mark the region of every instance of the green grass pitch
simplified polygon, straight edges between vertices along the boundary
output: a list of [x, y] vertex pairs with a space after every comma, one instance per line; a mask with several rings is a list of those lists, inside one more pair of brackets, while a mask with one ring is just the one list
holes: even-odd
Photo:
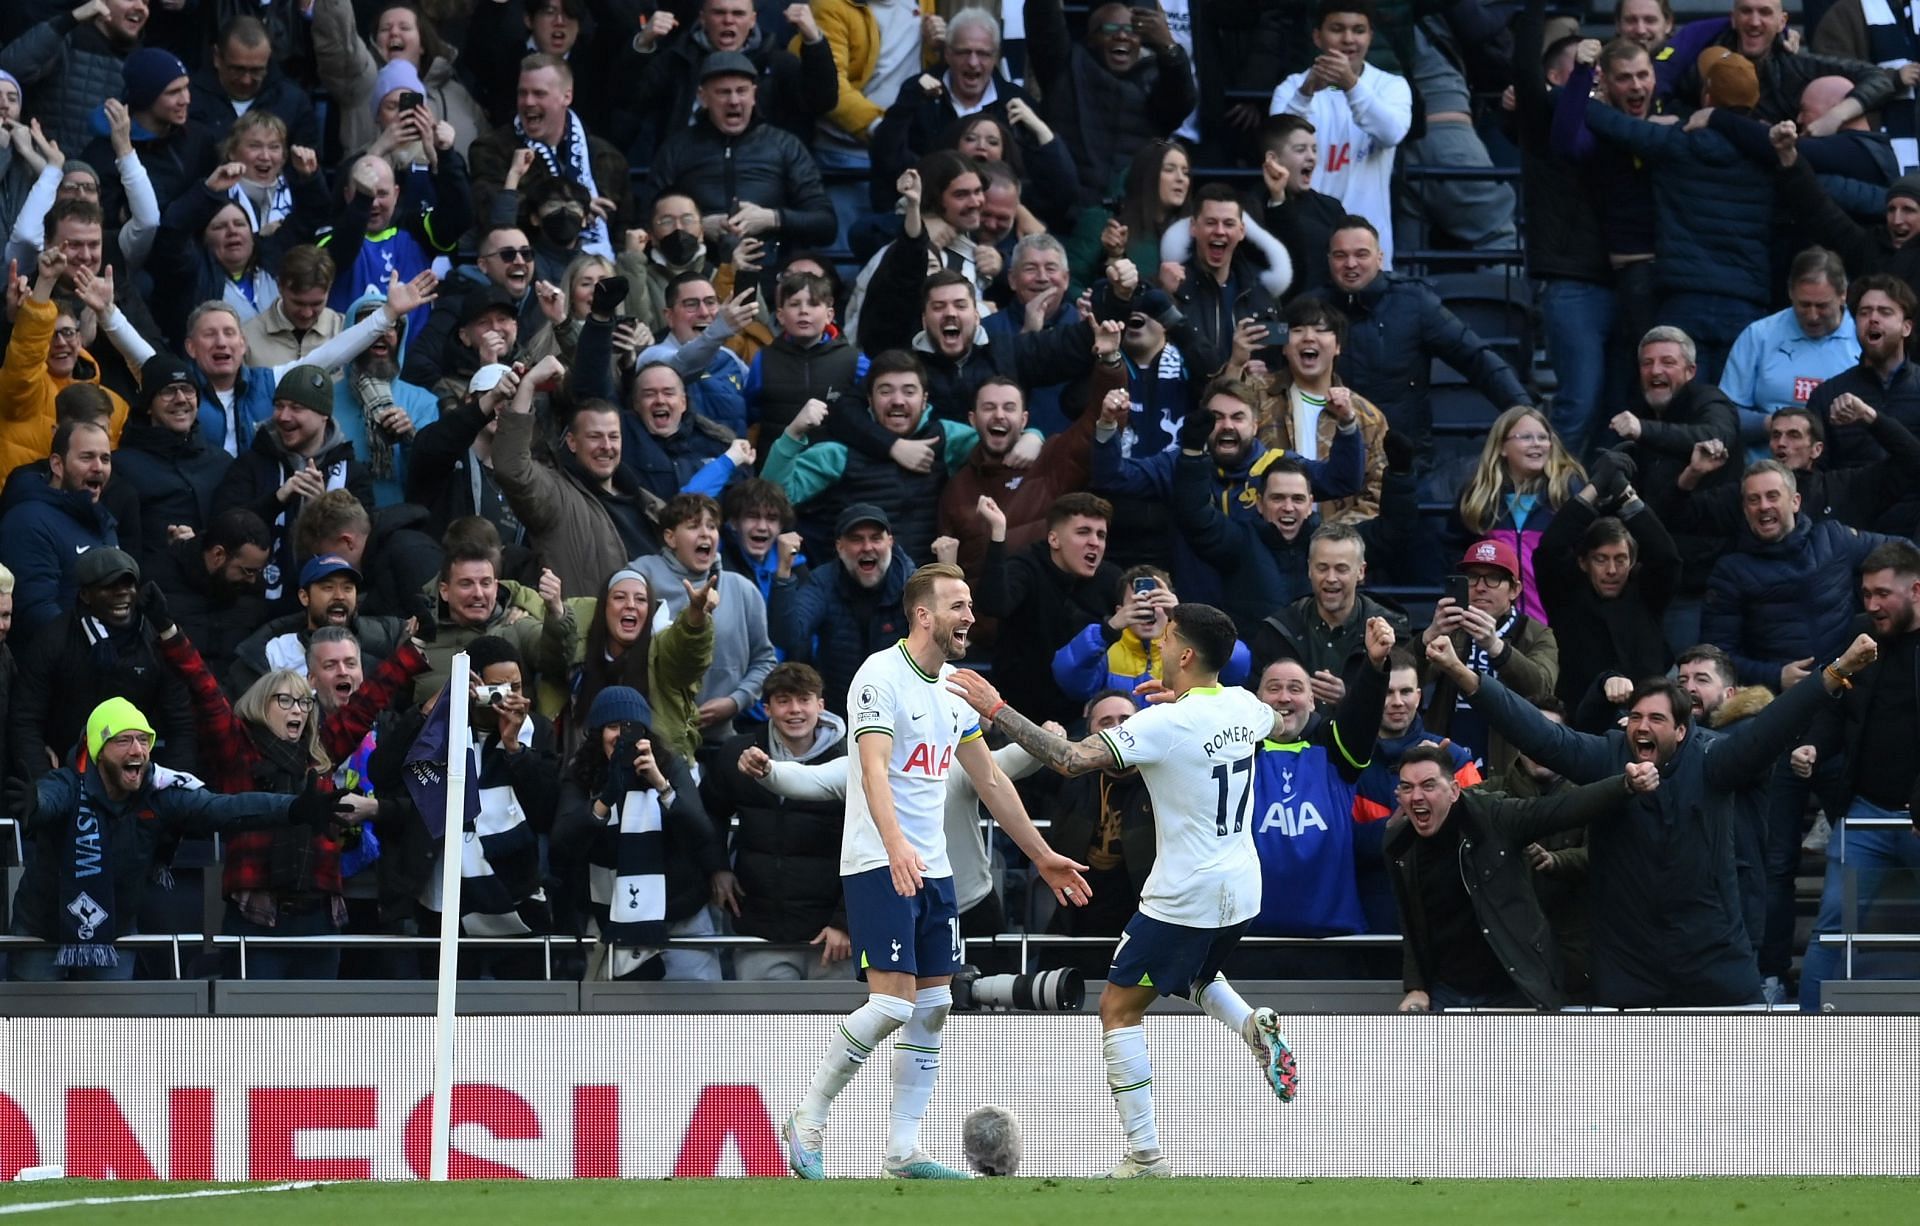
[[1184, 1226], [1189, 1223], [1281, 1220], [1355, 1226], [1455, 1223], [1488, 1226], [1575, 1223], [1783, 1224], [1910, 1223], [1920, 1200], [1920, 1179], [1795, 1177], [1637, 1180], [1250, 1180], [1193, 1178], [1112, 1184], [1093, 1180], [1015, 1179], [933, 1184], [851, 1179], [808, 1185], [790, 1180], [580, 1181], [338, 1184], [308, 1190], [19, 1212], [32, 1203], [177, 1193], [211, 1185], [66, 1181], [0, 1185], [0, 1214], [25, 1222], [276, 1226], [339, 1226], [343, 1222], [405, 1221], [408, 1226], [546, 1226], [558, 1222], [636, 1221], [720, 1226], [731, 1221], [840, 1226], [890, 1218], [920, 1226], [1097, 1223], [1101, 1226]]

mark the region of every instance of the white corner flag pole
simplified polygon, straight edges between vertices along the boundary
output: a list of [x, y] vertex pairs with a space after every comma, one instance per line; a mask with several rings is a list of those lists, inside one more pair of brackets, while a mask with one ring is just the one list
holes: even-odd
[[436, 1002], [434, 1072], [430, 1143], [430, 1182], [443, 1182], [448, 1179], [459, 935], [465, 811], [464, 800], [469, 761], [469, 654], [462, 651], [453, 658], [450, 678], [442, 700], [450, 703], [445, 823], [441, 873], [441, 921]]

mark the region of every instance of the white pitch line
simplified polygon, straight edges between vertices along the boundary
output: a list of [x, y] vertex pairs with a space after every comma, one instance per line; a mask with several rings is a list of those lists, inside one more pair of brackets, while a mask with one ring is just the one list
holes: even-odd
[[326, 1186], [333, 1181], [299, 1181], [256, 1187], [193, 1190], [185, 1192], [143, 1194], [127, 1196], [98, 1196], [58, 1201], [38, 1202], [0, 1206], [0, 1216], [70, 1208], [247, 1195], [311, 1189]]

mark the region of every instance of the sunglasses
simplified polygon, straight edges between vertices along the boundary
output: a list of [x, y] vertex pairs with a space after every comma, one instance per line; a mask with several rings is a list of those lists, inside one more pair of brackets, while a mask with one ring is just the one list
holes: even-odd
[[530, 246], [514, 248], [500, 248], [489, 255], [507, 263], [525, 262], [529, 263], [533, 261], [536, 251]]

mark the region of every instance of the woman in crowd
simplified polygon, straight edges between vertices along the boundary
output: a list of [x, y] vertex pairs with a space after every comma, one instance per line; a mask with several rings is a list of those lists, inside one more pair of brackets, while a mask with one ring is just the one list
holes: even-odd
[[719, 956], [702, 950], [658, 950], [667, 937], [709, 935], [716, 931], [708, 903], [737, 907], [737, 883], [728, 865], [724, 841], [708, 819], [686, 761], [655, 731], [651, 706], [636, 688], [613, 684], [598, 691], [584, 715], [585, 738], [573, 754], [562, 783], [553, 843], [555, 861], [585, 868], [590, 913], [601, 942], [590, 978], [625, 979], [720, 980]]
[[1169, 225], [1191, 215], [1191, 161], [1184, 148], [1170, 139], [1147, 143], [1135, 155], [1125, 175], [1119, 197], [1106, 208], [1083, 209], [1072, 233], [1063, 241], [1069, 255], [1070, 294], [1075, 295], [1104, 276], [1107, 262], [1124, 257], [1133, 261], [1145, 283], [1157, 279], [1161, 267], [1160, 240]]
[[575, 598], [575, 622], [585, 628], [574, 653], [565, 741], [569, 754], [579, 747], [598, 693], [609, 686], [626, 686], [645, 696], [658, 716], [647, 720], [668, 749], [689, 759], [701, 741], [697, 695], [713, 657], [713, 634], [708, 601], [717, 601], [717, 586], [708, 585], [709, 600], [693, 600], [671, 623], [655, 628], [656, 605], [644, 576], [635, 569], [616, 571], [598, 599]]
[[1523, 568], [1517, 605], [1524, 614], [1544, 624], [1548, 620], [1534, 575], [1533, 554], [1540, 538], [1558, 510], [1588, 484], [1585, 471], [1568, 452], [1539, 409], [1517, 405], [1503, 413], [1493, 425], [1472, 476], [1458, 498], [1450, 545], [1464, 549], [1467, 543], [1490, 536], [1504, 537], [1514, 548]]

